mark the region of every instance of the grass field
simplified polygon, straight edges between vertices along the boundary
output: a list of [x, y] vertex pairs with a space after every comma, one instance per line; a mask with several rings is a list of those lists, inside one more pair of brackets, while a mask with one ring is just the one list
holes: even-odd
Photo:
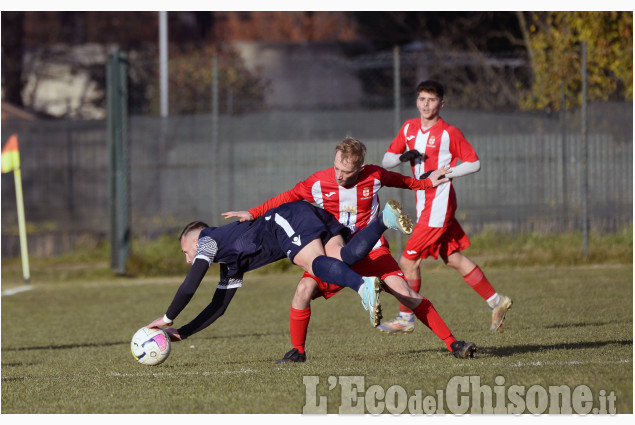
[[[475, 341], [480, 348], [475, 359], [461, 361], [451, 356], [442, 342], [420, 323], [411, 335], [383, 335], [371, 328], [356, 294], [348, 290], [327, 301], [321, 299], [314, 301], [307, 344], [308, 362], [277, 367], [274, 362], [290, 348], [288, 329], [289, 306], [300, 269], [279, 273], [249, 275], [224, 317], [206, 330], [172, 346], [172, 354], [165, 364], [150, 368], [136, 363], [130, 352], [130, 338], [138, 328], [163, 314], [182, 278], [114, 278], [47, 280], [44, 273], [26, 292], [5, 292], [19, 287], [15, 280], [4, 278], [20, 267], [6, 267], [3, 261], [2, 304], [2, 413], [302, 413], [304, 404], [311, 405], [302, 377], [318, 377], [314, 395], [327, 397], [328, 412], [337, 414], [347, 390], [346, 376], [362, 377], [361, 401], [374, 384], [387, 391], [397, 384], [410, 396], [420, 390], [425, 397], [447, 389], [452, 377], [479, 377], [481, 385], [531, 388], [567, 385], [572, 390], [585, 384], [591, 390], [595, 407], [599, 407], [599, 395], [614, 393], [617, 413], [633, 413], [633, 264], [608, 264], [575, 266], [487, 267], [485, 271], [499, 292], [512, 296], [515, 302], [504, 325], [505, 333], [489, 334], [490, 311], [482, 300], [450, 270], [437, 266], [426, 268], [422, 291], [434, 304], [457, 338]], [[208, 273], [196, 296], [177, 322], [182, 325], [209, 302], [218, 276]], [[382, 294], [385, 317], [391, 318], [399, 307], [392, 297]], [[385, 413], [392, 412], [387, 399]]]

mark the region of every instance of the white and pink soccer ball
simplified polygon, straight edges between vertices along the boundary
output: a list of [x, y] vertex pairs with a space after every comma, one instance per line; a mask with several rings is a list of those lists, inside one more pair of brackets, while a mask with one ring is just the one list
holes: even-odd
[[133, 337], [131, 343], [131, 350], [134, 357], [139, 363], [146, 365], [157, 365], [163, 363], [169, 356], [171, 349], [171, 343], [168, 335], [163, 329], [157, 328], [151, 328], [143, 327], [136, 332]]

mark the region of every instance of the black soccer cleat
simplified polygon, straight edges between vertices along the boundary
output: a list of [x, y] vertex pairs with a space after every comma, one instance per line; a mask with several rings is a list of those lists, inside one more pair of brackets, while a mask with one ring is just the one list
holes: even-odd
[[456, 340], [458, 341], [453, 342], [450, 347], [452, 351], [452, 353], [456, 358], [460, 358], [464, 359], [469, 358], [473, 358], [474, 354], [477, 350], [475, 343], [471, 342], [466, 342]]
[[282, 359], [276, 361], [276, 364], [287, 363], [305, 362], [306, 360], [306, 354], [304, 353], [300, 353], [298, 349], [294, 348], [292, 349], [286, 353]]

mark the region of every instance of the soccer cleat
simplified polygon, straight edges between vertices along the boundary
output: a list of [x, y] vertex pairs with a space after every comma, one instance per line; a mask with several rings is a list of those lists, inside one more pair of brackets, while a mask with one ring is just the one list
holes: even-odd
[[467, 359], [468, 358], [473, 358], [474, 354], [477, 350], [475, 343], [471, 342], [466, 342], [457, 340], [452, 343], [450, 347], [453, 355], [457, 358]]
[[401, 231], [406, 234], [411, 234], [413, 229], [413, 221], [402, 211], [402, 207], [399, 202], [390, 199], [385, 205], [382, 214], [384, 223], [388, 228]]
[[494, 332], [499, 329], [502, 325], [504, 321], [507, 311], [512, 307], [513, 301], [508, 297], [500, 294], [500, 299], [498, 303], [492, 310], [492, 319], [490, 331]]
[[306, 354], [304, 353], [300, 353], [298, 349], [294, 348], [292, 349], [286, 353], [282, 359], [276, 361], [276, 364], [288, 363], [305, 362], [306, 360]]
[[373, 327], [377, 327], [379, 324], [382, 317], [381, 308], [379, 301], [379, 294], [381, 290], [381, 280], [376, 277], [363, 277], [364, 282], [362, 294], [362, 304], [365, 310], [369, 311], [370, 322]]
[[377, 328], [379, 331], [387, 333], [411, 333], [414, 331], [415, 323], [415, 317], [413, 314], [410, 319], [406, 319], [400, 316], [398, 316], [393, 319], [386, 322], [381, 323]]

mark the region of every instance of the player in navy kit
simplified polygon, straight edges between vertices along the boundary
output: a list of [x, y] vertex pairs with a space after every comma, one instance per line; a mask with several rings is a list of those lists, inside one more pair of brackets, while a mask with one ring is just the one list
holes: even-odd
[[[232, 211], [221, 214], [227, 218], [238, 217], [243, 221], [261, 217], [268, 210], [288, 202], [304, 200], [315, 204], [329, 213], [352, 231], [354, 235], [375, 221], [380, 208], [379, 192], [383, 186], [391, 187], [408, 188], [425, 192], [447, 181], [442, 175], [447, 171], [443, 168], [435, 171], [422, 181], [391, 172], [372, 164], [365, 164], [366, 146], [359, 140], [349, 136], [337, 145], [333, 167], [315, 173], [292, 189], [270, 199], [262, 204], [247, 211]], [[472, 357], [477, 348], [475, 343], [457, 340], [430, 301], [411, 289], [404, 279], [404, 275], [391, 253], [387, 241], [382, 237], [366, 258], [356, 263], [351, 269], [360, 274], [380, 277], [383, 283], [383, 289], [414, 310], [414, 315], [438, 337], [457, 358]], [[290, 335], [292, 347], [278, 363], [306, 362], [305, 346], [311, 312], [311, 300], [321, 296], [328, 299], [342, 289], [341, 285], [320, 278], [305, 272], [297, 286], [290, 309]]]
[[258, 220], [247, 222], [235, 222], [219, 227], [209, 227], [203, 222], [191, 222], [183, 231], [180, 237], [182, 250], [192, 267], [177, 292], [165, 315], [153, 321], [148, 327], [170, 326], [191, 299], [212, 263], [220, 263], [220, 281], [210, 304], [192, 321], [178, 329], [166, 329], [172, 340], [182, 340], [210, 325], [223, 314], [238, 288], [242, 286], [243, 274], [286, 257], [296, 264], [308, 272], [325, 280], [354, 289], [360, 294], [364, 308], [369, 311], [371, 323], [377, 326], [380, 316], [378, 297], [381, 281], [375, 277], [364, 277], [351, 270], [350, 266], [367, 255], [387, 228], [402, 229], [404, 223], [411, 228], [413, 223], [399, 210], [388, 204], [377, 219], [348, 243], [350, 230], [341, 224], [327, 212], [300, 200], [271, 209]]

